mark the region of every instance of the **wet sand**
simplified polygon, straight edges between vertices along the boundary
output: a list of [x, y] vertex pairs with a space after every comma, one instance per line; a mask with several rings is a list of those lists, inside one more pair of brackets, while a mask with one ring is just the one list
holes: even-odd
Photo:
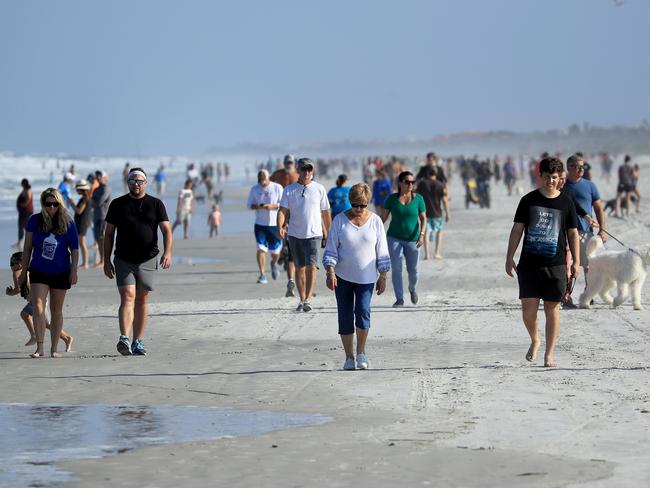
[[[120, 357], [116, 352], [118, 295], [113, 283], [96, 270], [80, 272], [80, 283], [66, 299], [65, 328], [75, 336], [74, 351], [57, 360], [27, 360], [26, 330], [17, 316], [22, 304], [18, 298], [2, 297], [1, 403], [35, 403], [141, 405], [189, 405], [322, 414], [335, 420], [322, 425], [278, 431], [258, 436], [147, 447], [100, 459], [72, 461], [63, 465], [76, 479], [70, 486], [261, 486], [631, 486], [643, 486], [650, 478], [646, 455], [650, 446], [649, 311], [634, 311], [629, 302], [615, 311], [598, 302], [592, 310], [562, 311], [555, 369], [542, 368], [542, 353], [534, 366], [523, 359], [530, 341], [521, 320], [516, 281], [504, 273], [505, 248], [518, 197], [507, 197], [504, 187], [493, 185], [493, 208], [463, 208], [463, 195], [457, 178], [452, 190], [452, 221], [445, 229], [442, 260], [420, 262], [419, 304], [395, 311], [390, 284], [385, 295], [373, 299], [372, 327], [367, 349], [371, 371], [340, 371], [344, 356], [337, 333], [335, 301], [320, 275], [312, 313], [293, 313], [297, 299], [284, 298], [285, 279], [258, 286], [252, 232], [219, 239], [176, 240], [176, 255], [218, 258], [222, 262], [196, 265], [180, 264], [158, 274], [158, 288], [153, 294], [146, 338], [148, 357]], [[630, 245], [650, 242], [650, 217], [645, 213], [627, 220], [610, 220], [609, 231]], [[611, 195], [614, 186], [597, 181], [604, 197]], [[650, 307], [648, 285], [641, 296], [645, 306]], [[650, 188], [642, 172], [642, 194]], [[579, 280], [575, 295], [585, 283]]]

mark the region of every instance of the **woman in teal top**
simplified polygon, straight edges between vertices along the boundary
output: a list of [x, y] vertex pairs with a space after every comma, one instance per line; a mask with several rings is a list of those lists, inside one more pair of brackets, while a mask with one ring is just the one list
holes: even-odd
[[387, 239], [391, 263], [392, 281], [396, 300], [392, 307], [400, 307], [404, 305], [402, 276], [402, 254], [406, 260], [406, 264], [411, 301], [414, 305], [419, 301], [416, 289], [418, 278], [419, 251], [424, 241], [426, 218], [426, 206], [422, 196], [413, 192], [415, 181], [414, 175], [409, 171], [403, 171], [398, 178], [398, 192], [387, 197], [381, 216], [384, 223], [391, 214], [391, 221], [387, 233]]

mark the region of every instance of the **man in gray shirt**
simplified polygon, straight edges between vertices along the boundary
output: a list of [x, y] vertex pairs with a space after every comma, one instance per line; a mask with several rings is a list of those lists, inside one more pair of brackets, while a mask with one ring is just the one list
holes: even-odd
[[93, 233], [97, 249], [95, 261], [95, 267], [103, 267], [104, 255], [103, 257], [104, 250], [103, 245], [105, 228], [106, 226], [105, 219], [111, 199], [111, 189], [108, 183], [108, 176], [106, 172], [98, 170], [95, 175], [99, 185], [92, 194], [93, 220]]

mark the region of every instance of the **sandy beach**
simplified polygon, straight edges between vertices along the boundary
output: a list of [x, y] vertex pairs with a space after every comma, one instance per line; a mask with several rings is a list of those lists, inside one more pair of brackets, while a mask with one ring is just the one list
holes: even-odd
[[[73, 351], [60, 359], [28, 360], [27, 332], [18, 315], [24, 301], [16, 297], [0, 297], [2, 324], [0, 330], [1, 404], [39, 404], [180, 405], [319, 414], [331, 419], [319, 425], [280, 430], [264, 434], [185, 443], [166, 443], [94, 459], [71, 460], [58, 466], [72, 475], [68, 487], [114, 486], [371, 487], [408, 486], [470, 487], [499, 486], [640, 487], [649, 484], [650, 415], [649, 310], [634, 311], [629, 301], [615, 311], [597, 300], [593, 310], [562, 310], [555, 369], [543, 368], [542, 353], [534, 366], [523, 359], [530, 341], [521, 320], [516, 281], [504, 274], [506, 243], [519, 196], [508, 197], [503, 185], [492, 184], [492, 209], [465, 208], [459, 176], [452, 181], [451, 221], [445, 229], [441, 261], [420, 261], [419, 305], [394, 310], [392, 288], [373, 300], [372, 326], [367, 349], [372, 368], [367, 371], [341, 371], [344, 355], [337, 332], [335, 299], [320, 275], [311, 313], [293, 312], [298, 299], [284, 298], [285, 278], [257, 285], [252, 211], [248, 234], [182, 241], [180, 229], [176, 232], [174, 255], [220, 260], [201, 264], [180, 263], [158, 273], [145, 340], [148, 357], [120, 357], [116, 351], [118, 294], [115, 285], [95, 269], [80, 272], [79, 283], [65, 298], [65, 329], [75, 336]], [[608, 230], [629, 246], [650, 243], [650, 207], [643, 202], [644, 213], [625, 219], [609, 219]], [[642, 162], [640, 193], [649, 195], [648, 163]], [[596, 179], [603, 198], [612, 198], [615, 186]], [[243, 206], [247, 189], [239, 186], [229, 197]], [[649, 285], [642, 292], [643, 306], [650, 308]], [[578, 280], [574, 297], [583, 290], [584, 280]], [[9, 271], [2, 271], [3, 282], [10, 284]]]

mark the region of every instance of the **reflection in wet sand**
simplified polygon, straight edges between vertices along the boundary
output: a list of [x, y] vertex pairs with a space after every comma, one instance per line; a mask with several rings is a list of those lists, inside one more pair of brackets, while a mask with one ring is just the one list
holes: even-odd
[[0, 487], [44, 486], [54, 487], [62, 485], [71, 478], [68, 473], [56, 467], [56, 463], [67, 460], [102, 457], [149, 445], [188, 442], [249, 435], [258, 435], [276, 430], [322, 424], [331, 420], [328, 416], [260, 411], [241, 411], [225, 408], [206, 408], [163, 405], [143, 406], [83, 405], [0, 405]]

